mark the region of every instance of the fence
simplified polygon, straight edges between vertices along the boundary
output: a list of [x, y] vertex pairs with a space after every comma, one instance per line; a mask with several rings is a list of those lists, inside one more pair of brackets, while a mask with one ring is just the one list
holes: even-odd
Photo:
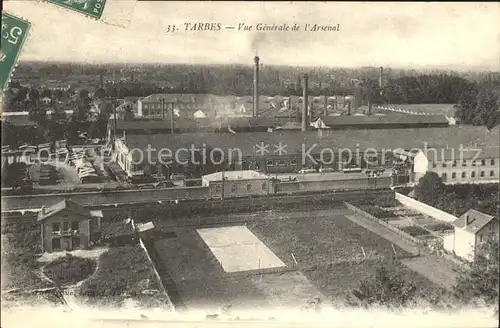
[[408, 240], [418, 246], [420, 246], [424, 244], [424, 242], [412, 236], [407, 233], [402, 231], [391, 225], [362, 210], [347, 202], [344, 202], [344, 203], [346, 207], [362, 217], [370, 220], [380, 225], [385, 227], [393, 232], [394, 232]]
[[172, 311], [175, 311], [175, 308], [163, 283], [163, 281], [159, 273], [156, 268], [156, 266], [154, 262], [150, 256], [146, 247], [142, 239], [143, 238], [139, 238], [140, 245], [141, 247], [144, 251], [150, 263], [153, 270], [162, 293], [163, 293], [167, 300], [167, 303]]
[[458, 219], [457, 217], [433, 207], [418, 201], [409, 197], [396, 192], [395, 195], [396, 200], [397, 200], [404, 205], [413, 209], [423, 214], [427, 215], [436, 219], [442, 221], [450, 223]]

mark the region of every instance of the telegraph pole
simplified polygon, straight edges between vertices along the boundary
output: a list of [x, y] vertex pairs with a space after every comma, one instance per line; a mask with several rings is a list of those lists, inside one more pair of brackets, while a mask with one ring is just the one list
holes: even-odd
[[165, 98], [161, 98], [160, 100], [161, 104], [162, 115], [162, 119], [165, 120]]

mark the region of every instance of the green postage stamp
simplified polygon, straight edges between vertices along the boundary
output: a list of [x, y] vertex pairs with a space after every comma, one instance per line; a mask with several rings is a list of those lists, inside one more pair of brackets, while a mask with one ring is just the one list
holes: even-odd
[[43, 1], [84, 15], [91, 18], [102, 21], [109, 24], [125, 27], [129, 24], [136, 0], [41, 0]]
[[19, 56], [29, 33], [31, 24], [27, 21], [13, 15], [3, 12], [1, 16], [1, 39], [0, 62], [0, 93], [7, 88], [11, 75], [13, 72]]
[[103, 12], [106, 5], [106, 0], [47, 0], [47, 2], [62, 6], [75, 11], [89, 16], [98, 19], [102, 17]]

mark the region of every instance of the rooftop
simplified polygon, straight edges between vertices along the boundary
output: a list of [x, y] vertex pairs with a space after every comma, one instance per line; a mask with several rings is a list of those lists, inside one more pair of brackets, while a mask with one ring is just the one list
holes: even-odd
[[500, 147], [491, 147], [477, 148], [473, 147], [468, 149], [466, 148], [461, 151], [459, 148], [450, 148], [432, 149], [428, 149], [423, 151], [429, 161], [433, 162], [469, 160], [483, 159], [498, 158], [500, 157]]
[[398, 125], [421, 124], [436, 124], [447, 125], [448, 121], [445, 116], [441, 115], [405, 115], [403, 116], [399, 115], [395, 116], [391, 115], [383, 116], [374, 115], [370, 116], [340, 116], [336, 117], [332, 116], [322, 116], [319, 119], [326, 125], [331, 127], [349, 125], [392, 125], [390, 124]]
[[[481, 230], [485, 226], [491, 221], [496, 219], [495, 217], [478, 211], [473, 209], [469, 209], [469, 210], [452, 223], [455, 227], [463, 229], [474, 234]], [[468, 219], [470, 224], [466, 224]]]
[[[270, 156], [276, 154], [277, 148], [280, 144], [284, 146], [285, 153], [289, 155], [298, 155], [314, 146], [312, 153], [316, 153], [325, 148], [340, 148], [365, 150], [371, 148], [379, 150], [439, 148], [458, 148], [462, 145], [466, 146], [483, 148], [490, 147], [498, 147], [498, 135], [492, 135], [485, 127], [463, 126], [453, 126], [445, 128], [353, 130], [339, 131], [332, 130], [314, 131], [305, 131], [246, 132], [229, 134], [211, 133], [191, 133], [167, 135], [163, 134], [139, 135], [130, 135], [126, 137], [126, 143], [129, 149], [147, 149], [149, 144], [153, 149], [169, 149], [172, 153], [182, 148], [188, 149], [192, 147], [200, 149], [203, 147], [207, 149], [219, 148], [223, 150], [238, 149], [243, 156]], [[183, 151], [178, 154], [188, 156], [187, 152]], [[132, 156], [141, 155], [132, 151]], [[261, 146], [268, 146], [263, 150]]]
[[42, 207], [38, 215], [38, 221], [42, 221], [64, 210], [68, 210], [73, 213], [82, 216], [86, 217], [91, 218], [91, 215], [89, 211], [84, 209], [82, 206], [75, 202], [68, 199], [67, 199], [48, 207]]
[[227, 180], [231, 181], [240, 180], [253, 180], [272, 179], [272, 178], [264, 174], [251, 170], [245, 170], [241, 171], [232, 171], [218, 172], [206, 175], [203, 176], [203, 180], [210, 181], [210, 182], [214, 181], [218, 181]]

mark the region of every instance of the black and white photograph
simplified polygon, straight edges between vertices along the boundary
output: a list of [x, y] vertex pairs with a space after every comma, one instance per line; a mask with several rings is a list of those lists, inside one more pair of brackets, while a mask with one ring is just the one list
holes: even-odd
[[[107, 0], [50, 1], [10, 0], [3, 3], [1, 39], [1, 291], [2, 327], [115, 327], [219, 326], [260, 325], [275, 327], [303, 326], [376, 327], [495, 327], [499, 324], [500, 50], [500, 4], [493, 2], [219, 2]], [[114, 15], [124, 24], [106, 21]]]

